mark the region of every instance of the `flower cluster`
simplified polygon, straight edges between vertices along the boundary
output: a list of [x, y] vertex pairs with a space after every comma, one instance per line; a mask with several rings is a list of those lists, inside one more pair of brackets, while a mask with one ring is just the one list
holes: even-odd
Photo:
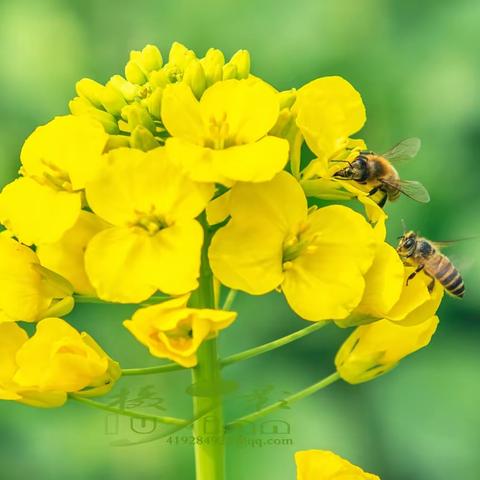
[[[367, 121], [361, 95], [341, 77], [321, 77], [296, 90], [281, 92], [251, 73], [249, 52], [239, 50], [227, 63], [221, 51], [211, 48], [203, 58], [175, 42], [165, 62], [158, 48], [148, 45], [141, 51], [132, 51], [123, 76], [115, 75], [104, 85], [87, 78], [77, 82], [77, 96], [70, 103], [70, 115], [57, 117], [30, 134], [22, 149], [20, 175], [0, 193], [0, 221], [7, 230], [0, 238], [0, 322], [33, 321], [66, 314], [73, 307], [72, 292], [109, 302], [143, 304], [158, 292], [172, 298], [167, 302], [139, 309], [124, 326], [157, 357], [169, 358], [187, 368], [197, 365], [197, 348], [233, 322], [237, 314], [215, 309], [218, 299], [210, 305], [193, 306], [188, 296], [199, 287], [200, 269], [206, 267], [221, 285], [256, 296], [279, 290], [297, 316], [312, 322], [332, 320], [342, 327], [358, 327], [338, 352], [336, 364], [341, 377], [352, 383], [364, 381], [392, 368], [401, 358], [428, 343], [437, 323], [435, 315], [444, 291], [439, 283], [430, 289], [430, 278], [421, 272], [407, 284], [412, 268], [403, 264], [395, 249], [386, 243], [386, 215], [366, 189], [334, 177], [338, 159], [349, 161], [365, 148], [364, 140], [351, 138]], [[7, 350], [3, 389], [13, 398], [23, 401], [33, 392], [104, 391], [118, 376], [112, 372], [112, 361], [86, 336], [81, 337], [60, 319], [48, 318], [39, 323], [37, 333], [29, 340], [19, 326], [2, 324], [15, 346]], [[365, 216], [340, 201], [356, 199], [365, 207]], [[304, 143], [316, 158], [308, 163], [301, 156]]]

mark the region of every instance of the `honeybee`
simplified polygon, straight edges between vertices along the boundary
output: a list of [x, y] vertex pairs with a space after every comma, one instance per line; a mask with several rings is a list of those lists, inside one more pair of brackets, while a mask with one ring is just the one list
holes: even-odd
[[401, 236], [397, 248], [397, 252], [405, 263], [417, 267], [407, 278], [407, 284], [412, 279], [422, 270], [433, 279], [429, 289], [433, 288], [434, 280], [438, 280], [448, 293], [456, 297], [463, 298], [465, 289], [464, 283], [461, 275], [449, 259], [439, 251], [439, 244], [430, 241], [425, 238], [418, 236], [414, 231], [408, 231]]
[[420, 139], [416, 138], [407, 138], [382, 155], [377, 154], [371, 151], [360, 151], [358, 156], [346, 167], [336, 172], [333, 176], [337, 178], [356, 181], [361, 184], [369, 184], [373, 187], [369, 193], [370, 197], [380, 190], [384, 194], [378, 203], [380, 207], [384, 206], [387, 199], [393, 201], [397, 199], [401, 193], [421, 203], [427, 203], [431, 200], [428, 192], [420, 182], [401, 180], [397, 171], [394, 167], [391, 162], [398, 162], [415, 157], [419, 150], [421, 145]]

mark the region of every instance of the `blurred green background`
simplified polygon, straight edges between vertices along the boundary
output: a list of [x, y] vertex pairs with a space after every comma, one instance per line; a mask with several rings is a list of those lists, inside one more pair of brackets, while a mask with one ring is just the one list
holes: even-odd
[[[362, 135], [373, 150], [381, 151], [407, 136], [421, 136], [424, 146], [417, 160], [402, 169], [403, 177], [422, 180], [434, 200], [425, 206], [404, 198], [388, 208], [390, 241], [401, 233], [400, 219], [432, 239], [451, 239], [480, 234], [479, 209], [480, 87], [480, 3], [476, 1], [299, 0], [295, 2], [214, 0], [165, 2], [149, 0], [130, 2], [106, 0], [0, 0], [0, 177], [3, 184], [15, 176], [21, 144], [34, 127], [65, 111], [68, 100], [74, 95], [74, 81], [87, 76], [103, 82], [122, 69], [130, 50], [155, 42], [165, 53], [175, 39], [202, 55], [212, 45], [230, 55], [242, 47], [251, 51], [254, 71], [280, 89], [298, 86], [318, 76], [336, 74], [345, 77], [360, 91], [367, 107], [368, 121]], [[294, 479], [293, 452], [302, 449], [331, 449], [387, 480], [434, 479], [480, 479], [480, 356], [479, 352], [480, 332], [480, 241], [465, 242], [449, 251], [463, 269], [468, 292], [463, 302], [447, 297], [440, 310], [441, 325], [430, 346], [406, 360], [393, 372], [371, 383], [355, 387], [337, 384], [272, 417], [289, 424], [291, 433], [235, 436], [228, 448], [228, 479]], [[184, 443], [189, 432], [178, 432], [170, 444], [164, 440], [126, 447], [113, 447], [112, 442], [123, 438], [136, 442], [145, 438], [149, 425], [115, 424], [115, 419], [75, 403], [56, 410], [39, 410], [5, 402], [0, 403], [0, 479], [188, 479], [193, 478], [192, 447]], [[334, 353], [347, 332], [330, 326], [294, 344], [226, 371], [227, 378], [237, 380], [240, 388], [229, 397], [227, 415], [232, 418], [303, 387], [331, 372]], [[221, 338], [221, 348], [224, 355], [276, 338], [306, 325], [291, 314], [279, 294], [261, 298], [239, 297], [240, 319]], [[92, 333], [108, 352], [126, 367], [156, 364], [120, 325], [132, 311], [129, 307], [80, 306], [70, 318], [75, 325]], [[152, 398], [141, 400], [141, 407], [153, 413], [188, 416], [190, 399], [184, 391], [190, 383], [188, 373], [170, 373], [163, 376], [126, 379], [111, 393], [112, 400], [126, 386], [130, 403], [147, 390]], [[254, 446], [247, 443], [272, 437], [274, 445]]]

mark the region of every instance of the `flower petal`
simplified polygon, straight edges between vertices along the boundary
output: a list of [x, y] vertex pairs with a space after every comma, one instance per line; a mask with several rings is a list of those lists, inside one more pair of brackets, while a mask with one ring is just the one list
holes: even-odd
[[274, 289], [281, 283], [283, 276], [282, 269], [283, 243], [289, 232], [295, 230], [301, 222], [307, 218], [307, 202], [302, 189], [296, 180], [287, 172], [279, 172], [272, 181], [259, 184], [237, 183], [230, 191], [229, 207], [232, 218], [226, 226], [219, 229], [213, 238], [209, 251], [209, 257], [213, 272], [220, 281], [231, 288], [240, 289], [255, 295], [264, 294]]
[[86, 189], [87, 199], [93, 211], [106, 220], [115, 225], [134, 225], [142, 215], [159, 217], [169, 224], [175, 221], [194, 218], [204, 209], [214, 192], [214, 186], [210, 184], [202, 184], [194, 182], [181, 173], [168, 157], [164, 148], [160, 147], [145, 153], [139, 150], [123, 148], [117, 149], [110, 152], [103, 167], [100, 171], [96, 179], [88, 184]]
[[85, 271], [84, 258], [84, 254], [88, 243], [94, 235], [109, 226], [108, 224], [95, 215], [89, 212], [81, 211], [80, 215], [75, 225], [65, 233], [59, 241], [54, 243], [41, 245], [37, 248], [37, 253], [42, 265], [69, 280], [73, 286], [75, 291], [84, 295], [95, 295], [95, 290], [89, 281]]
[[105, 300], [123, 303], [137, 303], [146, 300], [157, 290], [174, 295], [185, 293], [196, 288], [200, 264], [200, 251], [203, 240], [203, 232], [201, 226], [194, 220], [163, 229], [153, 236], [138, 227], [132, 228], [116, 227], [105, 230], [96, 235], [90, 242], [85, 255], [85, 262], [87, 274], [99, 297]]
[[192, 92], [191, 88], [184, 83], [176, 83], [178, 84], [168, 85], [163, 94], [161, 112], [162, 120], [167, 130], [171, 136], [180, 138], [197, 145], [202, 145], [207, 132], [204, 126], [200, 105]]
[[343, 148], [347, 143], [348, 137], [361, 129], [365, 122], [366, 118], [365, 108], [360, 95], [349, 82], [338, 76], [330, 76], [316, 79], [302, 87], [297, 94], [297, 101], [293, 108], [297, 113], [297, 125], [301, 130], [309, 147], [316, 155], [322, 159], [330, 158], [335, 152]]
[[229, 130], [229, 136], [234, 144], [243, 144], [257, 141], [266, 134], [275, 124], [279, 114], [279, 99], [274, 89], [263, 81], [256, 81], [231, 79], [216, 83], [205, 91], [200, 101], [201, 110], [204, 124], [209, 126], [212, 122], [216, 124], [227, 123]]
[[357, 327], [340, 348], [335, 359], [335, 364], [340, 375], [345, 381], [355, 384], [370, 380], [393, 368], [401, 359], [427, 345], [430, 341], [438, 324], [438, 318], [434, 316], [414, 326], [403, 326], [395, 324], [387, 320], [380, 320], [370, 324]]
[[282, 289], [292, 309], [304, 319], [315, 321], [330, 319], [341, 319], [347, 317], [361, 301], [365, 288], [365, 275], [373, 262], [377, 241], [372, 229], [361, 215], [346, 207], [333, 205], [319, 209], [311, 214], [308, 221], [310, 232], [318, 234], [320, 238], [315, 242], [316, 250], [312, 253], [306, 253], [293, 260], [290, 268], [286, 270]]
[[287, 140], [271, 136], [267, 136], [254, 143], [234, 146], [221, 150], [212, 151], [213, 168], [223, 176], [229, 179], [246, 182], [264, 182], [272, 179], [278, 172], [282, 170], [288, 160], [289, 145]]
[[226, 226], [218, 230], [212, 240], [209, 250], [209, 261], [214, 274], [225, 286], [247, 292], [253, 295], [261, 295], [273, 290], [280, 284], [283, 278], [282, 267], [283, 243], [284, 237], [280, 231], [269, 224], [253, 223], [246, 225], [239, 221], [231, 220]]
[[349, 317], [342, 321], [338, 322], [339, 325], [346, 326], [357, 325], [365, 321], [371, 321], [375, 319], [385, 318], [399, 299], [404, 285], [404, 266], [395, 249], [386, 243], [381, 243], [378, 248], [373, 264], [365, 276], [366, 286], [361, 302], [353, 313]]
[[85, 116], [78, 116], [68, 115], [57, 117], [47, 124], [37, 128], [27, 139], [22, 149], [21, 158], [25, 175], [30, 176], [41, 177], [46, 173], [64, 172], [68, 175], [74, 190], [81, 189], [94, 172], [99, 163], [102, 154], [109, 137], [100, 123]]
[[28, 245], [55, 242], [62, 236], [65, 231], [72, 227], [79, 215], [81, 206], [81, 198], [79, 193], [71, 193], [55, 190], [49, 187], [41, 185], [29, 178], [22, 177], [5, 186], [0, 196], [0, 222], [23, 243]]

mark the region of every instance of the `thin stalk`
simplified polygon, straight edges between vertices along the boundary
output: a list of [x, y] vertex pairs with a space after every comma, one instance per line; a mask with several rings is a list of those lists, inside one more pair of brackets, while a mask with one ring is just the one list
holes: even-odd
[[[217, 339], [214, 338], [203, 343], [197, 351], [198, 365], [192, 369], [192, 380], [194, 387], [198, 388], [197, 395], [193, 395], [193, 416], [197, 417], [204, 411], [209, 411], [208, 417], [202, 417], [193, 424], [193, 435], [199, 440], [195, 442], [195, 456], [196, 480], [225, 480], [225, 472], [224, 424], [221, 388], [221, 372], [217, 349]], [[213, 277], [208, 261], [208, 251], [211, 235], [208, 230], [204, 213], [201, 219], [204, 229], [205, 236], [202, 253], [199, 287], [190, 298], [190, 306], [198, 308], [215, 308], [215, 301]], [[208, 396], [199, 396], [203, 386], [208, 392]]]
[[149, 414], [127, 409], [123, 409], [107, 405], [88, 398], [73, 394], [69, 394], [69, 398], [89, 406], [105, 411], [135, 418], [142, 419], [152, 420], [156, 422], [170, 425], [185, 426], [190, 422], [187, 420], [174, 417], [160, 416]]
[[163, 365], [151, 367], [137, 368], [128, 368], [122, 369], [122, 376], [129, 376], [146, 375], [163, 373], [182, 370], [186, 370], [184, 366], [171, 362]]
[[233, 304], [237, 294], [237, 290], [231, 289], [230, 289], [224, 302], [222, 306], [222, 310], [230, 310]]
[[259, 346], [253, 348], [227, 357], [221, 360], [221, 365], [222, 367], [245, 360], [278, 348], [310, 334], [322, 328], [331, 322], [327, 321], [323, 321], [321, 322], [317, 322], [293, 333]]
[[244, 416], [226, 425], [226, 430], [229, 431], [253, 422], [269, 414], [294, 403], [313, 394], [340, 379], [338, 372], [336, 372], [314, 384], [270, 405], [250, 414]]

